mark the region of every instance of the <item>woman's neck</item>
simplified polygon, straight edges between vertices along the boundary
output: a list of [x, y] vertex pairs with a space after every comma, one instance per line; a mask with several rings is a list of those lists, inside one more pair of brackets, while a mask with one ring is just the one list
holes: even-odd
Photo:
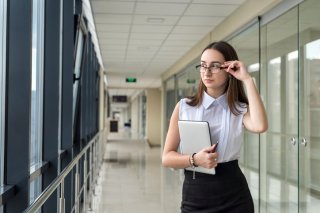
[[208, 95], [216, 99], [217, 98], [224, 94], [224, 90], [210, 89], [208, 88], [206, 92]]

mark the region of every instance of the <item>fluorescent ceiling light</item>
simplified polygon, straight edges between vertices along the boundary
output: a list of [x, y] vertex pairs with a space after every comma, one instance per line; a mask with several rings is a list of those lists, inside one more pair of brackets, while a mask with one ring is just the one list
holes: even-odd
[[147, 22], [150, 23], [163, 23], [165, 19], [166, 18], [161, 18], [157, 17], [159, 18], [153, 17], [155, 18], [147, 18]]

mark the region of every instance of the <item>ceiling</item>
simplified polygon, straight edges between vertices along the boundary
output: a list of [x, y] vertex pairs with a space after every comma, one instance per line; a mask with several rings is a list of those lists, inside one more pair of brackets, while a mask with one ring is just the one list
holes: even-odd
[[[92, 0], [91, 3], [96, 31], [98, 39], [103, 63], [107, 76], [107, 87], [110, 95], [125, 95], [132, 96], [142, 89], [147, 88], [157, 88], [161, 86], [161, 74], [165, 72], [189, 50], [242, 4], [247, 0]], [[125, 77], [133, 77], [137, 78], [137, 83], [126, 83]]]

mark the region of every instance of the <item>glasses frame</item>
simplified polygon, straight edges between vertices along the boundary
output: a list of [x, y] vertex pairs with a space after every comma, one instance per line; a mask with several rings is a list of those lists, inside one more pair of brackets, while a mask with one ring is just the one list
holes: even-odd
[[[204, 65], [200, 64], [195, 66], [196, 70], [200, 72], [200, 73], [204, 73], [208, 70], [209, 72], [213, 74], [218, 73], [221, 71], [221, 64], [219, 63], [215, 63], [214, 65], [208, 67]], [[219, 68], [217, 65], [219, 64]]]

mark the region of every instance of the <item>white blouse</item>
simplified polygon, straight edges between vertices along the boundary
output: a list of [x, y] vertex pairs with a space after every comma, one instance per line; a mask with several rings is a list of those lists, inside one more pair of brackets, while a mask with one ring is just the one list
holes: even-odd
[[185, 98], [180, 100], [179, 117], [180, 120], [208, 121], [210, 127], [210, 131], [212, 143], [219, 141], [219, 144], [217, 150], [219, 154], [218, 162], [226, 162], [234, 160], [239, 159], [240, 155], [240, 150], [243, 143], [243, 117], [247, 110], [246, 105], [242, 104], [240, 108], [240, 103], [236, 105], [238, 110], [240, 111], [240, 115], [236, 116], [231, 112], [227, 102], [227, 97], [225, 93], [216, 99], [210, 96], [204, 91], [202, 104], [198, 106], [193, 107], [187, 104], [188, 100], [189, 99]]

